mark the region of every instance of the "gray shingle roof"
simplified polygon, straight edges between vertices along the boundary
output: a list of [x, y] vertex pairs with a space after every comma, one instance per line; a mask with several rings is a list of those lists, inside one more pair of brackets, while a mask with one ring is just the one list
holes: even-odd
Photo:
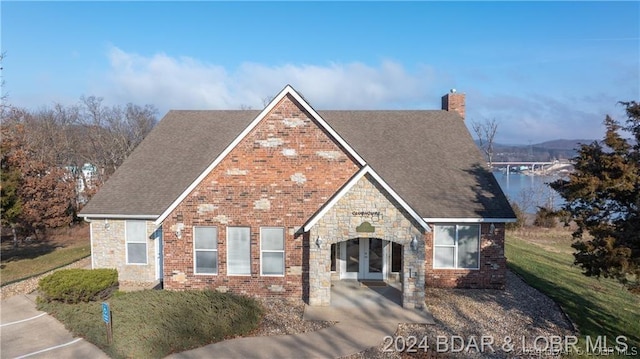
[[318, 111], [322, 118], [344, 138], [354, 149], [412, 208], [424, 218], [516, 218], [495, 178], [489, 171], [463, 120], [457, 113], [438, 110], [426, 111]]
[[142, 215], [159, 216], [212, 162], [251, 122], [260, 111], [184, 111], [169, 112], [106, 182], [99, 191], [82, 210], [80, 215]]
[[[317, 111], [320, 115], [418, 214], [425, 218], [515, 218], [513, 212], [493, 175], [487, 170], [481, 155], [459, 115], [445, 111]], [[170, 111], [97, 193], [81, 212], [81, 216], [102, 215], [140, 215], [159, 216], [258, 115], [259, 111], [215, 111]]]

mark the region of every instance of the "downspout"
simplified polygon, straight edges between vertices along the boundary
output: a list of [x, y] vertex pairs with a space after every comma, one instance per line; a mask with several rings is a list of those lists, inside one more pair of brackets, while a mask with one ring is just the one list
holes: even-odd
[[91, 220], [86, 217], [82, 218], [88, 223], [89, 223], [90, 229], [90, 247], [91, 265], [91, 269], [93, 269], [95, 268], [94, 264], [93, 249], [93, 231], [92, 220]]

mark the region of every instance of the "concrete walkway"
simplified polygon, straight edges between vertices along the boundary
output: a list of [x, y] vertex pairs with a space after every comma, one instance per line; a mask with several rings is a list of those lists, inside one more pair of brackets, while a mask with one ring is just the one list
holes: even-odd
[[[304, 316], [306, 320], [337, 321], [336, 325], [318, 331], [294, 335], [240, 338], [224, 341], [188, 351], [171, 355], [167, 358], [176, 359], [189, 358], [337, 358], [357, 353], [381, 344], [385, 336], [394, 334], [399, 323], [416, 323], [433, 324], [433, 318], [427, 311], [403, 309], [400, 305], [401, 292], [392, 286], [376, 287], [361, 286], [358, 282], [341, 281], [335, 283], [332, 289], [332, 305], [328, 307], [305, 307]], [[18, 295], [2, 301], [1, 306], [1, 324], [0, 328], [1, 348], [0, 358], [90, 358], [95, 359], [108, 358], [106, 354], [94, 345], [81, 338], [74, 338], [57, 320], [46, 313], [35, 309], [35, 295]]]
[[328, 307], [306, 307], [304, 315], [305, 320], [318, 320], [337, 321], [337, 325], [314, 332], [292, 335], [241, 338], [224, 341], [196, 349], [171, 355], [167, 359], [227, 358], [337, 358], [357, 353], [381, 344], [385, 336], [394, 334], [399, 323], [413, 323], [434, 324], [433, 318], [430, 313], [422, 310], [405, 310], [398, 304], [400, 292], [392, 286], [378, 287], [370, 287], [362, 286], [357, 282], [340, 281], [335, 283], [332, 289], [332, 305]]
[[1, 301], [0, 310], [0, 358], [90, 358], [94, 359], [109, 358], [106, 354], [94, 345], [81, 338], [75, 338], [67, 331], [63, 325], [50, 315], [35, 308], [35, 295], [17, 295]]

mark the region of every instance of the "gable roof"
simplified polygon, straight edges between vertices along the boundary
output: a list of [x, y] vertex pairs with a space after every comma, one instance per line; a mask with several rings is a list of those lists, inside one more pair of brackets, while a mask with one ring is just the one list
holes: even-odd
[[182, 201], [224, 158], [227, 154], [249, 134], [278, 103], [287, 95], [292, 96], [297, 103], [301, 105], [320, 126], [327, 131], [332, 138], [338, 142], [340, 146], [346, 150], [349, 155], [357, 161], [360, 165], [364, 165], [365, 161], [352, 149], [350, 145], [341, 138], [318, 114], [290, 85], [287, 85], [255, 118], [222, 152], [217, 155], [213, 161], [167, 208], [162, 213], [155, 221], [158, 226]]
[[450, 219], [513, 219], [515, 215], [501, 189], [472, 138], [462, 118], [457, 113], [439, 110], [412, 111], [319, 111], [324, 119], [349, 142], [376, 172], [416, 211], [429, 222]]
[[383, 179], [385, 183], [419, 215], [428, 220], [465, 219], [511, 219], [515, 216], [496, 180], [487, 168], [461, 117], [456, 113], [441, 111], [316, 111], [291, 87], [287, 85], [263, 111], [221, 111], [217, 110], [197, 111], [170, 111], [103, 186], [81, 212], [80, 216], [91, 218], [127, 217], [155, 219], [158, 224], [217, 164], [285, 95], [293, 96], [327, 132], [332, 135], [362, 166], [367, 164]]
[[430, 232], [431, 230], [427, 223], [393, 190], [369, 165], [365, 165], [318, 211], [311, 217], [303, 227], [303, 231], [307, 232], [346, 194], [356, 185], [358, 181], [368, 174], [372, 177], [375, 182], [384, 188], [385, 191], [400, 204], [415, 221], [426, 231]]
[[132, 216], [151, 219], [156, 219], [204, 170], [250, 123], [260, 111], [180, 111], [169, 112], [131, 154], [80, 212], [80, 216], [106, 218], [110, 217], [125, 218]]

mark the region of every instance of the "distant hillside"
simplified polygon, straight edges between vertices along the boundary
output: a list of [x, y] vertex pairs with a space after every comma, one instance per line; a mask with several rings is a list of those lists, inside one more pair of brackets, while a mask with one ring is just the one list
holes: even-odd
[[584, 139], [578, 140], [573, 140], [560, 139], [548, 141], [532, 145], [535, 147], [546, 149], [563, 150], [567, 150], [571, 151], [577, 149], [582, 144], [590, 144], [595, 140], [588, 140]]
[[529, 145], [508, 145], [496, 143], [494, 146], [495, 150], [494, 161], [544, 161], [563, 160], [570, 159], [576, 156], [580, 144], [590, 144], [595, 140], [579, 139], [572, 140], [560, 139]]

